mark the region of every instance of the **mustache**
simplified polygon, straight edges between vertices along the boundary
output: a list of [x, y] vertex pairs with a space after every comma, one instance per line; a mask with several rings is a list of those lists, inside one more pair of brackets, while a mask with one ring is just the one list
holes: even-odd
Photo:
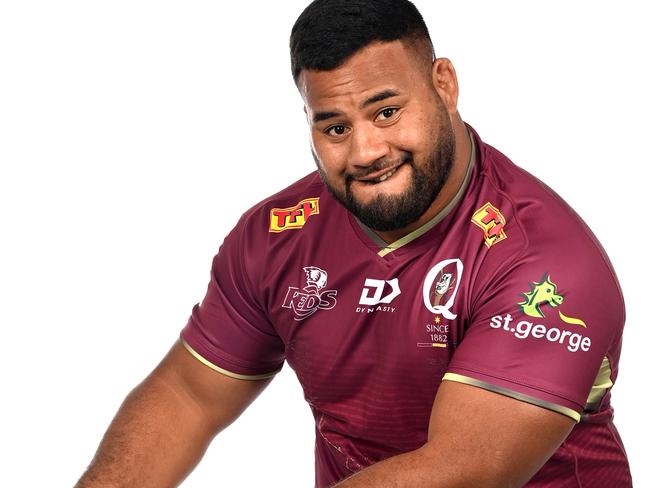
[[370, 166], [354, 173], [346, 172], [345, 177], [345, 181], [349, 184], [352, 180], [365, 177], [371, 174], [384, 170], [388, 168], [400, 166], [402, 164], [412, 164], [413, 160], [412, 155], [409, 153], [397, 160], [393, 160], [393, 161], [382, 159], [375, 162]]

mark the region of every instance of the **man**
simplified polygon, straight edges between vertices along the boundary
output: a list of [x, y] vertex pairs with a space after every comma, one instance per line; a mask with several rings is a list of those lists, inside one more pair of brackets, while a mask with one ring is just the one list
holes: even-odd
[[316, 421], [316, 487], [579, 486], [632, 486], [625, 453], [613, 423], [609, 392], [616, 378], [624, 316], [622, 296], [608, 258], [586, 226], [557, 195], [487, 144], [461, 118], [457, 110], [458, 84], [452, 62], [435, 58], [427, 29], [415, 7], [407, 1], [316, 0], [298, 17], [291, 36], [292, 74], [304, 101], [317, 170], [246, 212], [216, 254], [206, 298], [196, 307], [178, 342], [150, 377], [130, 394], [108, 431], [90, 468], [76, 486], [175, 486], [198, 461], [213, 437], [232, 422], [259, 394], [286, 360], [296, 372]]

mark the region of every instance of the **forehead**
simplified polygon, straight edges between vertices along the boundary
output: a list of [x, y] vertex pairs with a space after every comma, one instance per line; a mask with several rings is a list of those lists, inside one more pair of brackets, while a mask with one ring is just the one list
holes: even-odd
[[393, 90], [401, 94], [408, 94], [429, 85], [425, 79], [430, 71], [426, 69], [424, 58], [417, 54], [414, 48], [398, 40], [384, 43], [373, 43], [360, 50], [339, 67], [329, 71], [313, 70], [305, 70], [300, 74], [298, 86], [307, 110], [317, 110], [329, 105], [347, 102], [357, 104], [368, 96], [387, 89]]

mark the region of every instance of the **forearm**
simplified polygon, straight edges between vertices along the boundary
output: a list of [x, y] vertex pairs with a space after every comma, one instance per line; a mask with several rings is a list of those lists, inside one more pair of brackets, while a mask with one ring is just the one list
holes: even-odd
[[88, 469], [74, 488], [144, 488], [153, 487], [160, 488], [177, 486], [200, 460], [212, 437], [212, 430], [206, 423], [200, 407], [182, 392], [174, 388], [162, 378], [152, 376], [133, 390], [126, 398], [108, 429]]
[[508, 482], [501, 484], [499, 476], [486, 476], [487, 468], [482, 471], [476, 463], [462, 462], [462, 453], [449, 454], [454, 449], [433, 449], [430, 444], [419, 449], [389, 458], [364, 469], [343, 481], [337, 484], [332, 488], [463, 488], [471, 486], [479, 486], [483, 488], [502, 488], [506, 486], [514, 488], [521, 485]]
[[363, 470], [335, 485], [336, 488], [430, 488], [449, 485], [435, 484], [433, 464], [433, 460], [428, 458], [428, 454], [421, 449], [395, 456], [373, 465]]

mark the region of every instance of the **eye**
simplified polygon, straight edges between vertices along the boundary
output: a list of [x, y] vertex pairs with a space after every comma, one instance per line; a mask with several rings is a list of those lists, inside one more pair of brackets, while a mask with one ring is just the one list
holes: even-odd
[[398, 111], [399, 109], [395, 107], [388, 107], [390, 108], [385, 108], [381, 110], [378, 114], [376, 118], [376, 120], [380, 121], [389, 119], [395, 115]]
[[326, 134], [335, 137], [344, 135], [346, 132], [346, 127], [343, 125], [338, 124], [340, 125], [335, 125], [328, 127], [325, 131]]

